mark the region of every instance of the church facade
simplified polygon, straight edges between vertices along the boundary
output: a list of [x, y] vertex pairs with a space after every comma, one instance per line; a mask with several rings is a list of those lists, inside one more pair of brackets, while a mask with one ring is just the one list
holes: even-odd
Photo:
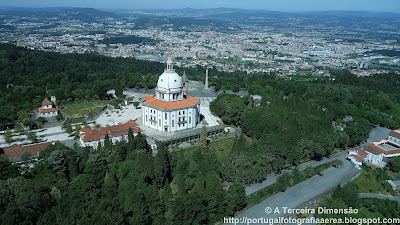
[[187, 96], [188, 87], [186, 75], [180, 76], [176, 73], [173, 67], [173, 61], [169, 58], [167, 62], [167, 67], [159, 78], [158, 81], [154, 96], [145, 96], [142, 109], [142, 115], [143, 125], [162, 132], [172, 132], [193, 128], [200, 122], [200, 114], [199, 109], [200, 103], [198, 98]]

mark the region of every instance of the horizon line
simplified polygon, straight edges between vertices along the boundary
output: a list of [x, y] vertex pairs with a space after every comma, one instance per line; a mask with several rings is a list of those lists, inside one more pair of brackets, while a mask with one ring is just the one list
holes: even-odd
[[111, 10], [123, 10], [127, 11], [132, 10], [138, 11], [139, 10], [182, 10], [187, 9], [202, 10], [225, 9], [247, 10], [260, 11], [280, 12], [285, 13], [301, 13], [324, 12], [357, 12], [380, 13], [391, 13], [400, 14], [400, 12], [390, 11], [385, 11], [365, 10], [343, 9], [335, 9], [329, 10], [331, 9], [308, 10], [281, 10], [261, 9], [247, 8], [225, 7], [221, 7], [199, 8], [186, 7], [180, 8], [117, 8], [119, 7], [114, 8], [106, 7], [107, 8], [99, 7], [101, 8], [91, 7], [69, 6], [44, 6], [40, 7], [26, 6], [0, 6], [0, 9], [9, 8], [32, 9], [36, 9], [67, 8], [72, 8], [91, 9], [95, 9], [104, 11]]

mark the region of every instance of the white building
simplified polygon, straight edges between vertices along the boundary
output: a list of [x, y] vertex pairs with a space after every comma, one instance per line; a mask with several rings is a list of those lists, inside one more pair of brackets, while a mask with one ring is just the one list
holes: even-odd
[[365, 150], [359, 149], [355, 149], [357, 150], [351, 150], [348, 152], [348, 156], [347, 158], [351, 161], [356, 165], [357, 165], [361, 166], [364, 161], [365, 161], [368, 154]]
[[389, 135], [388, 140], [400, 145], [400, 129], [396, 129], [398, 130], [392, 130], [390, 133], [389, 131]]
[[108, 135], [113, 144], [118, 141], [127, 140], [128, 134], [129, 129], [131, 129], [134, 136], [143, 131], [138, 127], [137, 122], [130, 120], [124, 124], [120, 123], [117, 125], [102, 127], [90, 129], [85, 127], [80, 130], [80, 144], [84, 147], [89, 146], [97, 149], [99, 142], [103, 146], [104, 144], [105, 136]]
[[46, 117], [57, 116], [58, 114], [58, 110], [57, 108], [53, 108], [52, 104], [51, 100], [50, 102], [47, 98], [42, 102], [42, 107], [39, 107], [38, 110], [41, 117]]
[[187, 96], [187, 81], [185, 73], [182, 78], [177, 74], [173, 68], [173, 63], [171, 59], [168, 59], [167, 63], [167, 67], [162, 75], [160, 75], [155, 92], [155, 96], [145, 96], [144, 99], [142, 113], [143, 125], [162, 132], [172, 132], [193, 128], [200, 122], [199, 106], [200, 104], [198, 98], [194, 98]]
[[383, 167], [384, 165], [383, 161], [385, 157], [386, 158], [400, 156], [400, 129], [389, 132], [389, 138], [387, 139], [378, 140], [369, 145], [361, 150], [353, 150], [349, 152], [348, 158], [354, 163], [358, 165], [363, 162], [367, 162], [375, 165], [379, 167]]

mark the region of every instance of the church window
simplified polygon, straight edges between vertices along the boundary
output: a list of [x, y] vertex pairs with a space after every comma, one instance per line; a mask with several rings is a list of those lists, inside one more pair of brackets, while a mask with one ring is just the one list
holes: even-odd
[[161, 127], [161, 119], [159, 119], [159, 124]]
[[180, 110], [178, 114], [181, 115], [181, 114]]
[[165, 113], [165, 119], [167, 119], [167, 113]]
[[185, 113], [185, 111], [183, 111], [183, 116]]
[[191, 123], [191, 117], [189, 117], [189, 123]]
[[148, 121], [148, 116], [146, 114], [146, 121]]
[[174, 127], [174, 120], [172, 120], [172, 127]]

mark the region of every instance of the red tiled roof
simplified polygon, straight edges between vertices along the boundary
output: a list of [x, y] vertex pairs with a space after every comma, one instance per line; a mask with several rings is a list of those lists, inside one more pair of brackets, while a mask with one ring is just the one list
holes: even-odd
[[399, 133], [395, 131], [390, 131], [389, 134], [389, 136], [391, 136], [395, 138], [400, 139], [400, 133]]
[[56, 108], [44, 109], [43, 107], [39, 107], [38, 109], [39, 113], [43, 113], [52, 112], [58, 111], [58, 109]]
[[107, 125], [106, 127], [94, 128], [93, 129], [83, 128], [80, 131], [80, 135], [83, 142], [89, 142], [98, 140], [106, 136], [107, 133], [109, 137], [116, 137], [124, 135], [127, 135], [128, 133], [129, 128], [131, 128], [134, 134], [135, 133], [141, 132], [143, 131], [139, 128], [137, 123], [133, 120], [129, 120], [128, 122], [124, 124], [119, 123], [121, 124], [111, 126]]
[[400, 153], [400, 148], [395, 150], [391, 150], [389, 151], [379, 147], [374, 144], [372, 144], [368, 145], [365, 149], [365, 151], [367, 151], [376, 155], [384, 154], [388, 155]]
[[358, 155], [362, 157], [362, 158], [368, 155], [368, 153], [364, 150], [358, 150], [357, 153], [358, 151]]
[[38, 154], [52, 143], [53, 142], [47, 142], [45, 143], [41, 143], [29, 145], [25, 145], [25, 146], [18, 144], [20, 145], [16, 145], [5, 147], [3, 147], [4, 152], [7, 156], [8, 158], [21, 157], [21, 156], [24, 151], [28, 151], [31, 154]]
[[364, 160], [358, 155], [349, 155], [354, 158], [359, 162], [363, 162]]
[[87, 132], [91, 130], [90, 128], [84, 127], [80, 129], [80, 132]]
[[377, 165], [372, 164], [370, 164], [370, 166], [373, 170], [379, 167], [375, 166]]
[[144, 103], [145, 104], [156, 107], [162, 109], [169, 109], [180, 108], [190, 106], [194, 106], [198, 100], [198, 98], [193, 98], [189, 97], [183, 100], [172, 102], [167, 102], [159, 100], [158, 100], [153, 96], [145, 96], [144, 99], [145, 100]]
[[51, 101], [50, 101], [46, 98], [42, 103], [43, 107], [45, 105], [52, 105]]

